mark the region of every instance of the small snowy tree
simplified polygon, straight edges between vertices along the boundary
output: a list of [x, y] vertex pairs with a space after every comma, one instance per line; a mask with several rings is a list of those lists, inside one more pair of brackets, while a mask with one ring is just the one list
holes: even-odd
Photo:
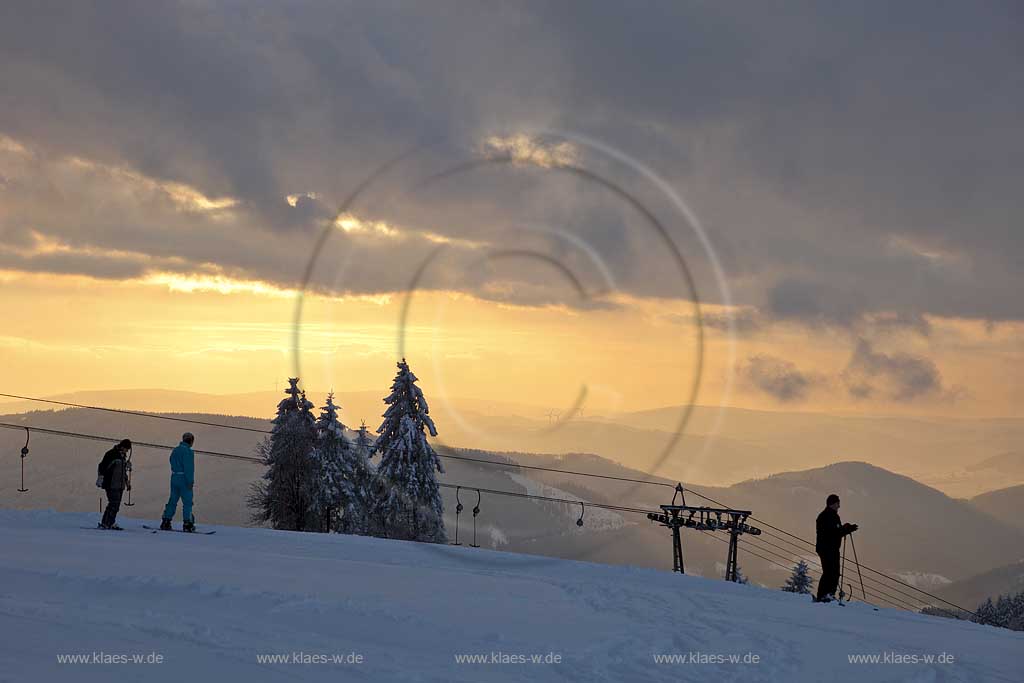
[[436, 436], [437, 432], [429, 413], [429, 408], [421, 390], [416, 385], [417, 380], [404, 359], [397, 364], [398, 371], [392, 385], [391, 394], [383, 400], [388, 405], [374, 445], [374, 452], [382, 456], [377, 472], [373, 516], [380, 533], [388, 537], [431, 542], [443, 542], [447, 540], [442, 517], [442, 500], [435, 474], [445, 472], [440, 460], [426, 439], [427, 435]]
[[996, 609], [990, 597], [985, 602], [980, 604], [975, 611], [975, 616], [970, 620], [980, 624], [997, 625]]
[[1000, 595], [994, 604], [990, 597], [975, 610], [975, 616], [970, 620], [980, 623], [1019, 631], [1024, 630], [1024, 591], [1015, 595], [1013, 594]]
[[364, 420], [361, 424], [356, 436], [354, 447], [362, 456], [368, 459], [372, 456], [373, 446], [373, 441], [369, 435], [367, 426]]
[[298, 387], [299, 378], [290, 378], [286, 398], [279, 403], [270, 436], [257, 446], [257, 451], [267, 468], [261, 480], [253, 484], [248, 503], [254, 510], [252, 521], [261, 524], [269, 523], [274, 529], [299, 530], [317, 529], [319, 526], [311, 512], [313, 508], [310, 493], [313, 488], [314, 469], [311, 454], [316, 444], [315, 421], [311, 411], [313, 406]]
[[1012, 603], [1009, 610], [1006, 627], [1012, 630], [1019, 631], [1024, 631], [1024, 591], [1020, 592], [1011, 598]]
[[741, 569], [737, 564], [735, 571], [735, 582], [739, 584], [747, 585], [749, 583], [749, 579], [743, 574]]
[[800, 560], [794, 567], [792, 573], [781, 590], [788, 592], [803, 594], [807, 594], [811, 593], [811, 586], [812, 580], [808, 573], [809, 568], [807, 564], [804, 560]]
[[355, 472], [350, 457], [351, 445], [344, 433], [345, 428], [338, 418], [338, 407], [334, 402], [334, 394], [330, 393], [315, 424], [317, 443], [312, 453], [313, 469], [310, 497], [313, 515], [320, 520], [324, 530], [329, 532], [340, 525], [340, 521], [351, 514], [349, 510], [355, 500]]
[[353, 499], [343, 518], [341, 529], [344, 533], [369, 534], [375, 532], [371, 514], [375, 501], [374, 488], [377, 479], [376, 472], [370, 460], [373, 450], [373, 441], [369, 434], [365, 421], [362, 421], [351, 449], [348, 454], [350, 460], [354, 486]]

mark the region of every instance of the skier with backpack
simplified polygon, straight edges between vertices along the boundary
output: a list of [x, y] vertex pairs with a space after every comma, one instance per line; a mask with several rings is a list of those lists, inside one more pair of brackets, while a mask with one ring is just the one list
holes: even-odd
[[182, 501], [183, 532], [195, 532], [195, 525], [192, 511], [193, 503], [194, 471], [194, 453], [192, 447], [196, 438], [192, 433], [186, 432], [182, 437], [181, 443], [172, 450], [169, 460], [171, 470], [169, 499], [165, 507], [160, 528], [162, 530], [172, 530], [171, 522], [176, 512], [178, 500]]
[[119, 510], [124, 490], [129, 489], [128, 473], [130, 466], [128, 455], [132, 447], [131, 440], [125, 439], [106, 453], [97, 468], [97, 478], [96, 485], [105, 491], [107, 499], [107, 505], [97, 528], [108, 530], [123, 530], [116, 523], [116, 516]]
[[840, 506], [839, 496], [833, 493], [827, 497], [825, 509], [816, 517], [816, 544], [815, 549], [821, 563], [822, 573], [818, 583], [817, 593], [814, 597], [814, 602], [829, 602], [834, 599], [836, 591], [839, 587], [840, 567], [840, 547], [843, 538], [859, 529], [857, 524], [842, 523], [838, 513]]

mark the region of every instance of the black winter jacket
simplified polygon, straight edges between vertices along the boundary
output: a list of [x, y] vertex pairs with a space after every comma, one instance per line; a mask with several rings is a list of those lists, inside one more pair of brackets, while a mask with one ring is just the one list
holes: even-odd
[[826, 507], [816, 518], [816, 544], [815, 549], [818, 554], [834, 553], [839, 551], [842, 538], [849, 533], [849, 526], [844, 526], [837, 512], [830, 507]]
[[103, 477], [103, 483], [102, 488], [109, 490], [124, 490], [126, 486], [125, 465], [125, 460], [118, 447], [115, 446], [105, 454], [98, 467], [97, 475]]

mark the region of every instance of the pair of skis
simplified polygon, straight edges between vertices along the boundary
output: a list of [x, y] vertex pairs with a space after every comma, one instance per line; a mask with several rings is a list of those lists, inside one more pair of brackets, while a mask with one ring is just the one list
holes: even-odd
[[216, 533], [216, 530], [206, 531], [192, 531], [190, 532], [183, 529], [175, 529], [173, 528], [169, 530], [163, 529], [157, 527], [153, 527], [143, 524], [142, 528], [152, 531], [154, 533], [161, 531], [172, 531], [180, 533], [185, 533], [201, 535], [212, 535]]
[[[188, 533], [198, 535], [212, 535], [216, 533], [216, 530], [187, 532], [182, 529], [171, 529], [170, 531], [181, 533]], [[117, 528], [104, 528], [99, 526], [93, 527], [89, 527], [83, 526], [82, 529], [90, 530], [111, 531], [120, 531], [131, 530], [133, 529]], [[155, 533], [162, 530], [156, 527], [152, 527], [147, 525], [142, 525], [142, 529]]]

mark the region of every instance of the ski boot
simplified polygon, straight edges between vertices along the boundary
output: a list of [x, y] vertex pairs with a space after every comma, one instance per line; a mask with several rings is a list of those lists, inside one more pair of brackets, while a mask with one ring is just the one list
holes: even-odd
[[116, 521], [115, 523], [106, 528], [109, 530], [115, 530], [119, 531], [124, 529], [123, 528], [116, 524]]
[[166, 531], [172, 530], [171, 519], [166, 518], [162, 518], [162, 520], [159, 529]]
[[195, 525], [194, 520], [187, 520], [183, 522], [183, 531], [186, 532], [191, 533], [195, 531]]
[[108, 530], [111, 528], [102, 522], [101, 522], [97, 524], [97, 528], [103, 530]]

